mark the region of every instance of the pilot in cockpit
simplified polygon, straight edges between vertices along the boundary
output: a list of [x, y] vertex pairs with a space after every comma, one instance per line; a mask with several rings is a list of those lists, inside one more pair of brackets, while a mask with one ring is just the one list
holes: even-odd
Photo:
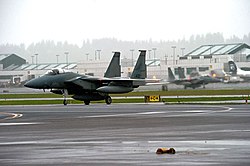
[[58, 69], [54, 69], [52, 70], [55, 75], [59, 74], [59, 70]]
[[55, 75], [60, 74], [60, 73], [59, 69], [54, 69], [47, 71], [46, 74], [51, 75]]

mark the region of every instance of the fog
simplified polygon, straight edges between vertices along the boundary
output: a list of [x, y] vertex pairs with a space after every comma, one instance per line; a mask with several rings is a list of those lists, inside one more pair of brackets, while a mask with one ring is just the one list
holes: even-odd
[[66, 63], [66, 57], [65, 52], [68, 52], [69, 62], [77, 62], [81, 61], [94, 60], [98, 57], [98, 52], [95, 50], [100, 50], [100, 56], [101, 60], [109, 61], [113, 55], [111, 51], [121, 51], [122, 58], [126, 58], [130, 59], [132, 56], [132, 52], [129, 50], [134, 50], [133, 54], [136, 59], [139, 53], [137, 50], [141, 49], [152, 50], [147, 52], [147, 58], [153, 58], [153, 52], [152, 48], [156, 48], [155, 54], [157, 58], [161, 59], [173, 55], [173, 51], [172, 46], [176, 46], [175, 52], [177, 56], [182, 56], [188, 53], [201, 45], [209, 44], [238, 43], [245, 43], [250, 45], [250, 33], [241, 38], [234, 36], [228, 39], [224, 38], [221, 33], [210, 33], [203, 35], [193, 35], [188, 39], [182, 39], [175, 41], [158, 41], [148, 40], [128, 41], [124, 41], [113, 38], [108, 38], [88, 40], [84, 40], [80, 46], [64, 41], [58, 42], [51, 40], [44, 41], [44, 40], [37, 43], [32, 43], [28, 45], [22, 44], [18, 45], [10, 44], [4, 44], [0, 45], [0, 53], [15, 53], [24, 58], [30, 63], [32, 63], [32, 58], [30, 57], [35, 55], [33, 54], [38, 54], [38, 63], [53, 63], [57, 62], [57, 54], [58, 56], [59, 63]]
[[[171, 46], [177, 46], [177, 54], [181, 54], [180, 48], [185, 48], [184, 52], [186, 53], [199, 46], [205, 44], [209, 44], [243, 42], [249, 43], [250, 24], [249, 20], [250, 14], [250, 0], [135, 0], [34, 0], [0, 0], [0, 53], [16, 53], [25, 58], [30, 62], [32, 54], [38, 54], [38, 62], [56, 62], [56, 55], [60, 55], [59, 59], [62, 63], [65, 59], [64, 52], [68, 50], [71, 62], [75, 62], [80, 60], [95, 59], [95, 50], [101, 50], [101, 59], [109, 59], [111, 56], [111, 52], [115, 50], [122, 51], [122, 56], [127, 57], [131, 55], [130, 49], [148, 49], [157, 48], [156, 55], [159, 59], [172, 53]], [[89, 54], [88, 59], [85, 54]]]

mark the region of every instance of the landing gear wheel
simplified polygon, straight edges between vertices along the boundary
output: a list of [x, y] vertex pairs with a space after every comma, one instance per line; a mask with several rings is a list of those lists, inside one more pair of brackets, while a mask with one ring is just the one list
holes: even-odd
[[68, 104], [67, 99], [68, 93], [67, 89], [63, 89], [62, 91], [64, 99], [63, 102], [64, 105], [67, 105]]
[[90, 101], [89, 100], [85, 100], [84, 103], [85, 105], [89, 105], [90, 103]]
[[106, 104], [108, 104], [108, 105], [112, 103], [112, 100], [110, 96], [107, 96], [105, 99]]

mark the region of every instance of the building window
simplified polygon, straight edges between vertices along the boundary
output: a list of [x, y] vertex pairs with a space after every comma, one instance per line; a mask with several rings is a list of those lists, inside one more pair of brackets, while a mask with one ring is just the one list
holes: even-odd
[[197, 71], [197, 69], [195, 68], [187, 68], [186, 70], [188, 75], [192, 72]]
[[204, 59], [211, 59], [212, 57], [212, 55], [208, 55], [204, 56]]
[[209, 67], [199, 67], [199, 71], [202, 72], [209, 70]]
[[178, 75], [178, 68], [174, 68], [174, 74], [177, 75]]
[[184, 60], [189, 58], [186, 56], [184, 57], [179, 57], [180, 60]]
[[[179, 76], [179, 70], [178, 72], [179, 69], [178, 68], [174, 68], [174, 74]], [[184, 74], [184, 68], [181, 68], [181, 70]]]
[[198, 56], [193, 56], [190, 58], [195, 59], [200, 59], [200, 57]]

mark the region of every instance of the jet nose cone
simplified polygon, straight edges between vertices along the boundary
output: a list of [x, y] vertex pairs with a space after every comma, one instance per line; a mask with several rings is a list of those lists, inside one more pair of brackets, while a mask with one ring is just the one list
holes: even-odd
[[28, 81], [23, 85], [26, 87], [32, 88], [30, 87], [32, 87], [30, 81]]
[[24, 84], [25, 87], [37, 89], [46, 89], [50, 88], [49, 84], [47, 82], [46, 83], [42, 77], [38, 77], [40, 78], [35, 78], [31, 80], [30, 80]]
[[41, 88], [39, 86], [40, 84], [38, 83], [40, 82], [35, 79], [34, 79], [27, 81], [24, 85], [25, 87], [32, 88]]

